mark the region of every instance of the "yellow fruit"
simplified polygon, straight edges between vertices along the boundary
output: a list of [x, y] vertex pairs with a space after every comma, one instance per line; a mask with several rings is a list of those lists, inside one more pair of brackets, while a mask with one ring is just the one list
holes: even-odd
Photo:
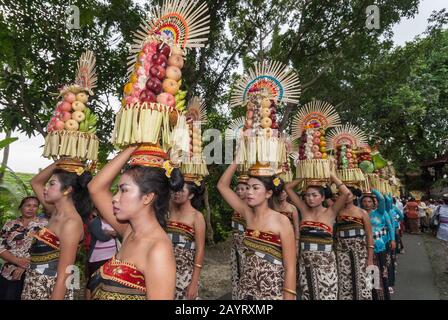
[[270, 109], [268, 108], [262, 108], [260, 114], [262, 118], [267, 117], [269, 117], [271, 112], [270, 113]]
[[327, 159], [328, 157], [327, 153], [322, 153], [322, 159]]
[[132, 73], [131, 77], [130, 78], [130, 83], [136, 83], [138, 81], [138, 77], [136, 73]]
[[126, 95], [130, 95], [132, 93], [133, 85], [132, 83], [127, 83], [124, 88], [124, 92]]
[[320, 151], [320, 152], [325, 153], [326, 151], [326, 147], [325, 146], [321, 146]]

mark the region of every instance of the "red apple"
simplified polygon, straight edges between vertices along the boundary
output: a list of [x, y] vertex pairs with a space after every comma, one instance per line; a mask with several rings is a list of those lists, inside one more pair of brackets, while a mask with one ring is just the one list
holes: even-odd
[[168, 58], [170, 56], [171, 50], [170, 46], [166, 45], [168, 44], [163, 44], [160, 49], [159, 52]]
[[72, 103], [76, 100], [76, 96], [75, 94], [71, 92], [67, 92], [64, 96], [64, 100], [71, 104]]
[[154, 103], [157, 101], [157, 97], [155, 93], [152, 91], [148, 89], [146, 89], [142, 91], [139, 98], [142, 104], [143, 103], [145, 102], [150, 103]]
[[279, 127], [277, 123], [278, 122], [273, 122], [271, 126], [271, 129], [278, 129]]
[[159, 80], [163, 80], [165, 77], [166, 72], [164, 68], [162, 66], [158, 65], [153, 65], [155, 66], [151, 67], [150, 72], [151, 75], [158, 78]]
[[67, 111], [62, 111], [60, 115], [60, 119], [64, 122], [72, 118], [71, 113]]
[[71, 111], [72, 108], [71, 103], [67, 102], [68, 101], [64, 101], [60, 103], [59, 103], [57, 107], [60, 111]]
[[57, 120], [55, 124], [54, 123], [54, 128], [57, 130], [63, 130], [65, 127], [65, 122], [60, 120]]
[[156, 95], [162, 92], [162, 82], [156, 77], [151, 77], [147, 80], [146, 85], [146, 89], [153, 91]]
[[176, 105], [176, 101], [174, 96], [172, 94], [165, 92], [160, 94], [157, 97], [157, 102], [168, 106], [173, 107]]
[[163, 67], [166, 68], [168, 63], [168, 60], [166, 56], [165, 55], [156, 53], [152, 57], [152, 61], [154, 65], [158, 65]]

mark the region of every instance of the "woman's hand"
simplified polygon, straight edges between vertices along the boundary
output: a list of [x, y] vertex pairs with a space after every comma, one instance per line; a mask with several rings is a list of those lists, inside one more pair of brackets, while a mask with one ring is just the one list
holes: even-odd
[[15, 269], [12, 274], [12, 280], [20, 280], [22, 276], [25, 271], [25, 269], [20, 267], [16, 269]]
[[26, 269], [28, 268], [30, 264], [30, 260], [26, 258], [17, 258], [15, 263], [19, 268]]
[[396, 241], [392, 240], [391, 243], [391, 250], [394, 250], [392, 251], [396, 250]]
[[198, 287], [199, 289], [198, 283], [195, 283], [191, 282], [188, 286], [186, 292], [186, 298], [189, 300], [195, 300], [198, 296]]

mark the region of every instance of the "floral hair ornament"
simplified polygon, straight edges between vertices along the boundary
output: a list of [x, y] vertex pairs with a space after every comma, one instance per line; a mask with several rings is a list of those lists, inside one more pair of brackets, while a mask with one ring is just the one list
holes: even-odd
[[280, 178], [276, 177], [273, 181], [274, 186], [277, 187], [279, 186], [281, 182]]
[[170, 160], [166, 160], [163, 164], [163, 168], [165, 171], [165, 175], [168, 177], [166, 178], [171, 178], [172, 171], [174, 170], [174, 166], [172, 164]]

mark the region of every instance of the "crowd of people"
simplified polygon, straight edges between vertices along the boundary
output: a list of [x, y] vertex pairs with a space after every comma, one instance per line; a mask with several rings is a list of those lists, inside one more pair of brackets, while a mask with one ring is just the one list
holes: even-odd
[[[170, 179], [161, 170], [152, 168], [126, 167], [120, 178], [117, 194], [113, 195], [110, 190], [113, 181], [125, 165], [134, 148], [130, 147], [121, 153], [91, 180], [91, 176], [64, 172], [54, 164], [39, 173], [31, 182], [36, 196], [24, 198], [19, 207], [21, 215], [3, 226], [0, 236], [0, 256], [3, 261], [0, 278], [0, 299], [73, 299], [73, 289], [64, 283], [71, 272], [66, 272], [67, 267], [74, 264], [78, 248], [85, 244], [87, 252], [85, 271], [87, 280], [85, 299], [170, 299], [197, 299], [205, 249], [205, 223], [201, 212], [203, 204], [203, 186], [185, 182], [180, 172], [171, 172]], [[335, 196], [327, 188], [311, 186], [304, 190], [295, 191], [300, 179], [285, 183], [277, 178], [263, 178], [252, 176], [239, 176], [235, 190], [230, 186], [237, 166], [232, 164], [228, 167], [217, 186], [224, 199], [235, 210], [232, 216], [233, 240], [231, 256], [232, 299], [295, 299], [304, 300], [336, 299], [349, 300], [390, 299], [395, 281], [396, 254], [404, 253], [403, 232], [414, 234], [431, 231], [446, 244], [448, 240], [448, 194], [439, 201], [430, 201], [428, 206], [422, 201], [397, 199], [374, 190], [369, 194], [364, 194], [358, 189], [346, 186], [333, 174], [332, 181], [340, 190]], [[378, 266], [380, 285], [374, 285], [373, 273], [369, 266]], [[115, 265], [128, 272], [117, 280]], [[46, 210], [46, 215], [39, 214], [40, 209]]]

